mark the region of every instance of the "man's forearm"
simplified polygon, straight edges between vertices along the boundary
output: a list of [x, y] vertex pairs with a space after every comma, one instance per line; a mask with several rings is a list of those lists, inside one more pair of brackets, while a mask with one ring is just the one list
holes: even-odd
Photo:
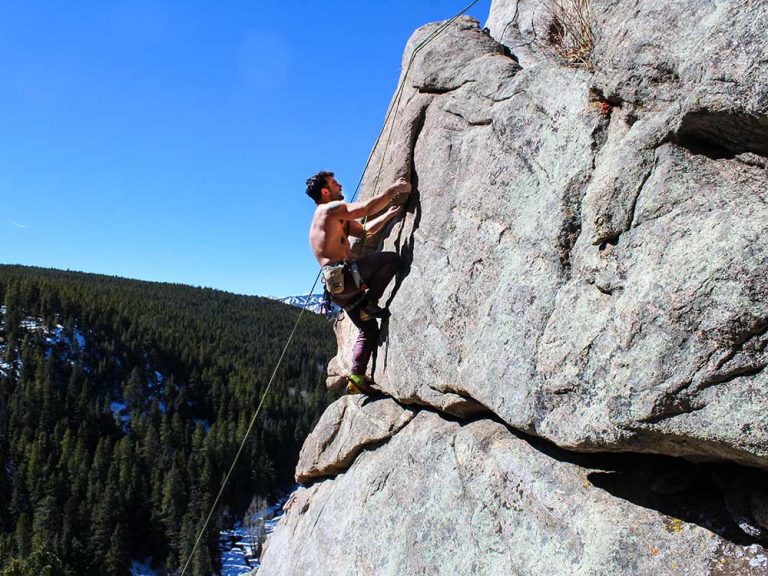
[[396, 213], [385, 213], [373, 219], [368, 221], [364, 227], [366, 234], [375, 234], [379, 232], [384, 226], [390, 220], [395, 217]]
[[411, 185], [405, 179], [401, 178], [377, 196], [368, 201], [364, 204], [367, 216], [380, 212], [389, 206], [398, 195], [404, 193], [409, 193], [411, 189]]
[[368, 216], [380, 212], [388, 207], [394, 196], [391, 188], [390, 188], [373, 198], [364, 203], [366, 214]]

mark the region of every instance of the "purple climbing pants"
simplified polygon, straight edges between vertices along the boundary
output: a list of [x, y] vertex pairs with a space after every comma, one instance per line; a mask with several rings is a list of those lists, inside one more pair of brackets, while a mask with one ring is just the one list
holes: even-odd
[[[361, 305], [349, 306], [359, 301], [362, 295], [358, 290], [349, 264], [345, 264], [344, 269], [344, 277], [345, 289], [342, 294], [334, 295], [333, 299], [339, 306], [344, 307], [348, 317], [359, 330], [358, 336], [355, 342], [352, 354], [352, 373], [364, 375], [372, 352], [378, 343], [379, 331], [378, 319], [368, 317], [364, 321], [361, 317]], [[368, 288], [367, 300], [375, 302], [379, 300], [387, 286], [399, 269], [402, 262], [400, 256], [393, 252], [376, 252], [354, 261], [361, 277]]]

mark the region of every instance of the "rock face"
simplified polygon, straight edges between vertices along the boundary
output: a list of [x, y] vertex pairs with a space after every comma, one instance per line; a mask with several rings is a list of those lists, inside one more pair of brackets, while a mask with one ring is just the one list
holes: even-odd
[[[706, 459], [721, 459], [768, 468], [768, 280], [768, 243], [763, 232], [768, 226], [768, 41], [762, 31], [768, 24], [768, 4], [723, 1], [694, 11], [694, 4], [641, 1], [633, 8], [609, 1], [592, 8], [596, 38], [592, 73], [555, 62], [542, 48], [523, 68], [469, 18], [459, 20], [417, 53], [396, 109], [384, 131], [393, 133], [389, 147], [380, 141], [363, 184], [363, 197], [370, 196], [401, 174], [410, 175], [416, 187], [407, 217], [382, 241], [384, 249], [398, 249], [409, 262], [391, 296], [391, 316], [372, 374], [386, 392], [403, 403], [427, 405], [461, 417], [489, 410], [512, 426], [574, 450], [646, 451]], [[339, 331], [339, 354], [330, 367], [331, 376], [347, 372], [354, 328], [343, 324]], [[490, 30], [498, 31], [508, 10], [539, 14], [522, 2], [494, 2]], [[439, 27], [434, 23], [416, 31], [405, 51], [404, 68], [416, 46]], [[506, 35], [516, 26], [505, 21]]]
[[[397, 249], [407, 264], [386, 297], [393, 316], [384, 324], [371, 375], [392, 400], [382, 427], [366, 428], [352, 401], [332, 407], [305, 447], [298, 477], [318, 482], [297, 492], [264, 557], [263, 574], [766, 574], [761, 542], [768, 542], [768, 275], [768, 9], [762, 0], [592, 2], [589, 20], [596, 39], [586, 65], [575, 67], [559, 59], [568, 17], [548, 1], [494, 0], [485, 34], [473, 18], [460, 18], [436, 36], [440, 22], [416, 30], [405, 51], [401, 84], [363, 182], [361, 198], [372, 196], [402, 175], [415, 185], [405, 217], [358, 250]], [[711, 472], [711, 485], [732, 525], [720, 532], [691, 512], [672, 509], [646, 493], [648, 485], [668, 485], [662, 465], [649, 472], [647, 485], [616, 484], [596, 469], [595, 458], [642, 459], [643, 452], [725, 467]], [[347, 374], [355, 328], [346, 320], [337, 325], [339, 353], [329, 367], [329, 386]], [[680, 492], [691, 497], [692, 510], [708, 501], [689, 480]], [[556, 444], [552, 451], [514, 436], [513, 429]]]
[[[660, 474], [651, 463], [614, 468], [605, 460], [597, 468], [584, 462], [558, 461], [556, 449], [551, 456], [514, 435], [502, 424], [485, 419], [464, 423], [446, 420], [437, 414], [423, 411], [378, 450], [362, 453], [346, 473], [296, 491], [286, 506], [286, 513], [268, 542], [259, 576], [350, 574], [363, 576], [428, 574], [458, 576], [537, 574], [580, 576], [646, 575], [765, 574], [768, 566], [763, 547], [738, 545], [714, 533], [724, 515], [715, 507], [687, 511], [678, 494], [662, 494], [680, 489], [669, 482], [653, 487], [637, 503], [619, 497], [629, 492], [638, 495], [637, 486]], [[669, 468], [665, 462], [665, 472], [680, 485], [686, 472]], [[669, 509], [671, 516], [648, 508], [652, 505]], [[706, 513], [715, 526], [702, 521]]]

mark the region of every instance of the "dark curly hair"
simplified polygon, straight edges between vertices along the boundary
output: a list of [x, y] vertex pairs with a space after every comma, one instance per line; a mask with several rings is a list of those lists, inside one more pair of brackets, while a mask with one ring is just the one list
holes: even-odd
[[306, 194], [313, 199], [316, 204], [319, 204], [321, 199], [321, 189], [327, 186], [327, 177], [333, 177], [335, 173], [327, 171], [321, 171], [306, 180]]

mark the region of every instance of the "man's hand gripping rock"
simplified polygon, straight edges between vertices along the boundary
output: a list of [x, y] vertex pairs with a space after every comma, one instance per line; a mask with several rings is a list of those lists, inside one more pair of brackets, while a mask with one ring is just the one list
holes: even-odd
[[412, 190], [412, 185], [405, 178], [401, 177], [385, 191], [385, 195], [389, 196], [391, 199], [390, 203], [394, 205], [402, 205], [407, 202]]

